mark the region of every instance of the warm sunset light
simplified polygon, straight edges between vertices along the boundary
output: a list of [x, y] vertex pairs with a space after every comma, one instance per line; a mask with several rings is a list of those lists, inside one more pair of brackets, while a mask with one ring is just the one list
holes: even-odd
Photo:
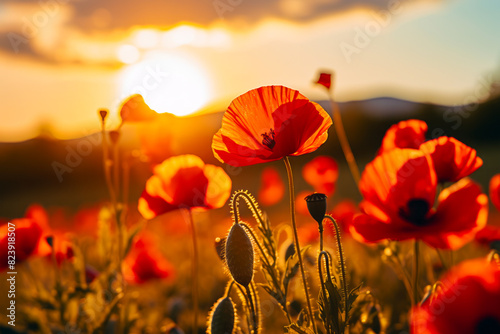
[[135, 94], [141, 94], [148, 105], [159, 113], [163, 113], [167, 112], [180, 116], [185, 116], [196, 112], [206, 105], [209, 101], [212, 93], [210, 88], [210, 84], [208, 74], [196, 60], [184, 55], [176, 54], [172, 54], [165, 52], [152, 52], [144, 57], [144, 60], [123, 69], [120, 79], [120, 91], [123, 98]]

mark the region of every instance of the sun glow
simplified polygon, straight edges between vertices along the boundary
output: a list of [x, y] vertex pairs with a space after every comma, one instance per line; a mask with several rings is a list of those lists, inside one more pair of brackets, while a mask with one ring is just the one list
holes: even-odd
[[156, 52], [148, 54], [143, 60], [124, 69], [120, 79], [122, 100], [133, 94], [141, 94], [144, 98], [146, 103], [154, 110], [160, 113], [168, 112], [180, 116], [185, 116], [193, 113], [199, 110], [208, 103], [212, 95], [209, 82], [209, 76], [200, 64], [195, 60], [186, 56], [175, 55], [162, 52]]

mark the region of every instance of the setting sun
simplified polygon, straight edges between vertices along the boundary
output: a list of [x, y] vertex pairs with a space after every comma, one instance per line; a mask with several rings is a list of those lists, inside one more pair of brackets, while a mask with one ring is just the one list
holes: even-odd
[[120, 91], [122, 99], [133, 94], [141, 94], [144, 98], [146, 102], [151, 108], [159, 113], [163, 113], [167, 112], [180, 116], [185, 116], [196, 112], [206, 105], [211, 97], [211, 93], [208, 75], [201, 65], [191, 58], [185, 56], [175, 55], [164, 52], [154, 52], [145, 56], [143, 60], [129, 66], [124, 69], [120, 78], [121, 86]]

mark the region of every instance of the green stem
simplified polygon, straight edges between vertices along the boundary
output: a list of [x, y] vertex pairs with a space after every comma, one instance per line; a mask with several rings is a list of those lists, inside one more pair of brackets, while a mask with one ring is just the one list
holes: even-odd
[[307, 305], [309, 320], [312, 322], [314, 334], [318, 333], [315, 320], [313, 314], [311, 304], [305, 272], [299, 242], [297, 229], [295, 219], [295, 198], [294, 191], [293, 176], [291, 166], [289, 160], [286, 155], [283, 159], [286, 168], [288, 180], [290, 203], [290, 208], [292, 224], [292, 228], [294, 233], [295, 251], [297, 255], [302, 278], [303, 284]]
[[418, 293], [418, 280], [419, 260], [419, 241], [415, 240], [414, 247], [414, 251], [413, 272], [413, 295], [414, 305], [411, 306], [415, 306], [418, 302], [419, 298]]
[[412, 286], [410, 280], [409, 275], [405, 269], [404, 268], [397, 254], [393, 254], [390, 258], [394, 260], [396, 267], [395, 269], [399, 270], [399, 273], [402, 280], [411, 302], [411, 305], [415, 305], [414, 294], [413, 296]]
[[193, 211], [189, 210], [189, 218], [191, 226], [192, 238], [193, 251], [192, 268], [192, 285], [193, 297], [192, 295], [193, 301], [194, 316], [193, 323], [193, 333], [198, 333], [198, 251], [196, 233], [192, 212]]
[[349, 167], [351, 173], [357, 185], [359, 185], [360, 179], [360, 173], [354, 156], [351, 149], [343, 124], [340, 112], [337, 104], [334, 100], [332, 94], [329, 94], [329, 98], [332, 106], [333, 121], [337, 135], [340, 144]]
[[253, 330], [250, 330], [250, 333], [254, 333], [254, 334], [258, 333], [258, 328], [256, 311], [253, 299], [253, 296], [248, 285], [246, 287], [245, 285], [246, 296], [247, 294], [250, 305], [251, 317], [251, 322]]
[[329, 215], [325, 215], [325, 218], [331, 220], [335, 229], [338, 251], [340, 262], [342, 279], [344, 299], [344, 305], [345, 317], [344, 319], [346, 328], [347, 328], [348, 318], [347, 300], [348, 296], [347, 278], [346, 273], [346, 267], [344, 258], [344, 254], [342, 246], [340, 234], [340, 230], [337, 223], [333, 217]]
[[[325, 307], [328, 307], [328, 312], [331, 312], [329, 308], [329, 303], [328, 296], [326, 291], [322, 268], [323, 264], [322, 261], [322, 257], [326, 258], [325, 259], [326, 264], [327, 272], [329, 272], [329, 266], [327, 253], [325, 251], [321, 250], [319, 255], [318, 258], [318, 272], [320, 280], [321, 287], [323, 295], [324, 303]], [[330, 327], [332, 324], [328, 323], [326, 324], [325, 325], [326, 333], [330, 333], [331, 332]]]

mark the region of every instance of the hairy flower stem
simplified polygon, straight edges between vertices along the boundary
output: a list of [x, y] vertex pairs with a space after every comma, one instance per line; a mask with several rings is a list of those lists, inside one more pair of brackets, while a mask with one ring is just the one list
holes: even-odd
[[411, 305], [414, 306], [418, 303], [419, 298], [418, 293], [418, 280], [419, 260], [419, 241], [415, 239], [414, 248], [413, 271], [413, 300], [415, 305]]
[[318, 333], [315, 320], [313, 315], [306, 277], [305, 274], [299, 242], [296, 224], [295, 219], [295, 200], [294, 189], [293, 176], [291, 166], [289, 160], [286, 155], [283, 159], [286, 168], [288, 180], [290, 203], [290, 208], [292, 224], [294, 235], [295, 251], [297, 255], [302, 278], [304, 291], [306, 299], [309, 319], [312, 323], [314, 333]]
[[[329, 262], [328, 253], [322, 250], [321, 250], [319, 255], [318, 258], [318, 270], [323, 297], [325, 305], [329, 305], [328, 296], [325, 288], [325, 284], [324, 277], [322, 269], [323, 264], [322, 259], [324, 256], [325, 260], [325, 264], [328, 278], [331, 278], [330, 267]], [[326, 332], [329, 333], [331, 332], [330, 327], [330, 323], [326, 323]]]
[[324, 228], [322, 223], [319, 227], [320, 241], [320, 251], [321, 253], [324, 249], [323, 242], [323, 234]]
[[333, 121], [338, 138], [345, 157], [349, 167], [351, 173], [357, 186], [359, 186], [360, 178], [360, 173], [354, 156], [351, 149], [343, 124], [338, 104], [334, 101], [332, 93], [329, 94], [329, 99], [332, 107]]
[[347, 284], [346, 267], [344, 258], [344, 254], [341, 242], [340, 235], [340, 230], [336, 221], [333, 217], [329, 215], [325, 215], [325, 218], [331, 220], [335, 229], [336, 238], [339, 258], [340, 260], [341, 271], [342, 279], [344, 299], [345, 321], [347, 328], [348, 312], [347, 307], [348, 289]]
[[198, 333], [198, 251], [196, 233], [194, 221], [192, 211], [188, 209], [188, 212], [191, 230], [192, 238], [193, 253], [192, 264], [192, 287], [193, 311], [194, 315], [193, 324], [193, 333]]
[[250, 328], [250, 333], [254, 333], [254, 334], [258, 333], [258, 323], [256, 309], [254, 304], [252, 292], [250, 290], [249, 286], [246, 286], [245, 289], [250, 304], [251, 318], [251, 322], [253, 330], [251, 329]]

